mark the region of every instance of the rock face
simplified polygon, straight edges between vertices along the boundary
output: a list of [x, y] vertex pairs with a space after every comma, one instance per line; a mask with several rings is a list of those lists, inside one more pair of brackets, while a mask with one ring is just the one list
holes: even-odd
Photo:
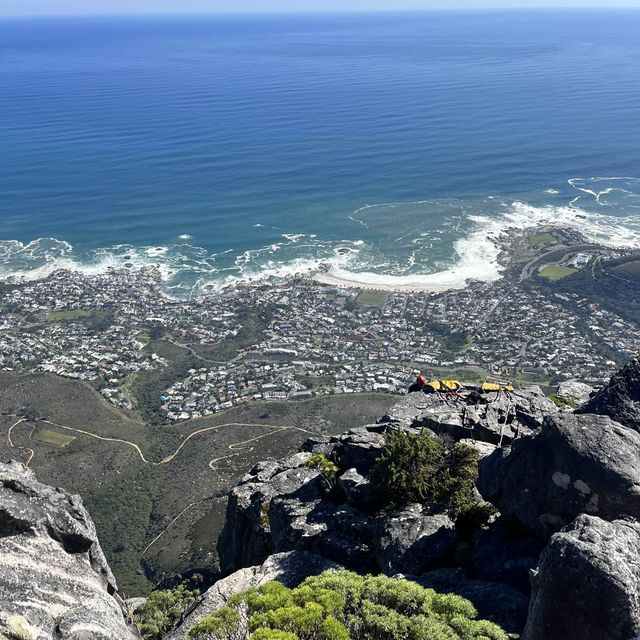
[[479, 531], [474, 538], [471, 551], [470, 566], [471, 573], [479, 579], [506, 584], [529, 596], [530, 590], [530, 572], [537, 567], [539, 556], [544, 544], [533, 536], [517, 530], [518, 529], [500, 519], [488, 527]]
[[494, 444], [508, 445], [516, 436], [532, 434], [541, 427], [545, 415], [554, 415], [559, 412], [557, 406], [547, 398], [539, 387], [531, 387], [508, 393], [498, 393], [481, 394], [473, 392], [459, 398], [448, 398], [442, 394], [409, 393], [406, 397], [391, 408], [384, 421], [403, 429], [416, 430], [427, 428], [438, 434], [451, 436], [456, 440], [468, 438]]
[[446, 513], [441, 513], [436, 507], [414, 504], [382, 517], [378, 518], [374, 539], [374, 551], [379, 568], [386, 574], [392, 576], [398, 573], [413, 573], [420, 574], [436, 568], [447, 566], [451, 563], [457, 539], [454, 523]]
[[538, 571], [533, 583], [533, 594], [523, 640], [630, 640], [640, 635], [640, 524], [622, 521], [607, 522], [597, 517], [582, 515], [571, 525], [561, 532], [554, 535], [542, 554]]
[[496, 505], [501, 513], [515, 518], [544, 539], [568, 524], [581, 513], [593, 514], [609, 520], [627, 516], [640, 517], [640, 434], [602, 416], [564, 414], [545, 419], [542, 430], [537, 435], [516, 440], [510, 449], [502, 449], [481, 460], [478, 487], [484, 499]]
[[94, 526], [79, 497], [39, 483], [32, 472], [19, 462], [0, 464], [0, 637], [17, 638], [21, 640], [129, 640], [140, 637], [126, 626], [122, 601], [117, 597], [115, 580], [107, 564], [97, 538]]
[[605, 415], [626, 426], [640, 432], [640, 356], [631, 359], [620, 371], [613, 375], [609, 383], [604, 387], [586, 404], [579, 408], [576, 412], [583, 414], [596, 414]]
[[[293, 550], [306, 550], [324, 555], [334, 561], [362, 571], [375, 570], [370, 543], [373, 529], [372, 519], [357, 508], [376, 501], [365, 475], [371, 468], [384, 442], [379, 424], [354, 429], [339, 437], [309, 440], [303, 447], [304, 451], [280, 462], [268, 462], [257, 464], [230, 494], [224, 528], [218, 542], [218, 551], [222, 571], [228, 573], [244, 567], [260, 564], [270, 554]], [[342, 505], [326, 500], [326, 486], [318, 471], [304, 466], [314, 453], [331, 454], [347, 469], [339, 481], [347, 497]]]
[[418, 583], [427, 588], [431, 588], [441, 593], [453, 593], [463, 597], [472, 602], [478, 611], [479, 617], [493, 621], [509, 633], [519, 634], [524, 627], [527, 617], [529, 601], [527, 597], [517, 590], [505, 584], [483, 580], [469, 579], [460, 568], [434, 570], [419, 577], [411, 576], [404, 576]]
[[305, 552], [289, 552], [269, 556], [262, 565], [242, 569], [217, 582], [203, 595], [202, 599], [191, 613], [187, 615], [179, 627], [167, 635], [165, 640], [188, 640], [188, 634], [191, 627], [199, 622], [212, 612], [224, 606], [230, 597], [274, 580], [281, 582], [289, 587], [296, 587], [305, 579], [310, 576], [317, 575], [328, 570], [337, 570], [341, 567], [319, 556]]

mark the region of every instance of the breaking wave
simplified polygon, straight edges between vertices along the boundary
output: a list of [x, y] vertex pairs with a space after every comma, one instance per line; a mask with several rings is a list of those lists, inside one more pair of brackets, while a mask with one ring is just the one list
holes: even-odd
[[[571, 178], [564, 188], [549, 188], [540, 193], [524, 194], [516, 199], [493, 195], [480, 199], [439, 199], [365, 205], [344, 216], [342, 240], [331, 240], [297, 230], [283, 233], [260, 246], [239, 251], [228, 249], [216, 252], [191, 244], [188, 234], [179, 235], [180, 243], [155, 246], [122, 245], [82, 251], [64, 240], [41, 238], [25, 243], [12, 240], [0, 241], [0, 278], [7, 280], [42, 279], [60, 268], [94, 274], [118, 268], [136, 269], [151, 265], [158, 269], [165, 293], [181, 297], [217, 290], [233, 284], [267, 278], [278, 278], [324, 269], [343, 280], [373, 285], [410, 286], [421, 284], [456, 286], [471, 278], [489, 281], [500, 278], [499, 237], [509, 229], [553, 225], [574, 228], [590, 240], [614, 247], [640, 247], [640, 179], [625, 177], [608, 178]], [[253, 228], [263, 228], [259, 222]]]

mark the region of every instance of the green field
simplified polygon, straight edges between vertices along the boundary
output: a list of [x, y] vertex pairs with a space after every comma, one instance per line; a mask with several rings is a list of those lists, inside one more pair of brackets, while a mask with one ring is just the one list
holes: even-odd
[[366, 307], [380, 307], [384, 305], [387, 299], [387, 294], [385, 291], [371, 290], [363, 290], [358, 296], [356, 300], [357, 304]]
[[72, 321], [91, 316], [94, 313], [90, 310], [84, 309], [76, 309], [74, 310], [70, 310], [52, 311], [47, 313], [47, 321], [51, 322]]
[[551, 243], [557, 240], [550, 234], [545, 232], [541, 232], [530, 236], [528, 240], [530, 244], [534, 246], [538, 246]]
[[562, 279], [578, 271], [575, 269], [556, 264], [544, 266], [538, 273], [538, 275], [551, 281], [557, 281]]
[[63, 448], [67, 446], [76, 439], [75, 437], [66, 435], [64, 434], [46, 429], [43, 429], [32, 436], [32, 440], [39, 442], [52, 445], [59, 448]]

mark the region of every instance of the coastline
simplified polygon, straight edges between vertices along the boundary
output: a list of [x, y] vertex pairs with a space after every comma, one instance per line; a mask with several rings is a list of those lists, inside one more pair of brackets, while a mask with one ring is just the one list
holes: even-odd
[[[312, 280], [322, 284], [355, 289], [384, 291], [389, 292], [418, 292], [439, 293], [444, 291], [465, 289], [468, 285], [467, 283], [447, 284], [434, 284], [414, 282], [399, 284], [385, 284], [360, 281], [355, 278], [344, 278], [329, 272], [318, 272], [310, 276]], [[428, 276], [423, 276], [427, 280]]]

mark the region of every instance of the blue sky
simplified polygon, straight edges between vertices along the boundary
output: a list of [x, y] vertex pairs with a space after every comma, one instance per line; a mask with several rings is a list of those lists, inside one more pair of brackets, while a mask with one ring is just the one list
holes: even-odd
[[613, 5], [620, 7], [640, 7], [640, 0], [450, 0], [446, 2], [435, 0], [0, 0], [0, 15], [37, 15], [60, 14], [115, 13], [158, 13], [300, 11], [411, 10], [508, 8], [571, 6], [578, 7], [605, 7]]

